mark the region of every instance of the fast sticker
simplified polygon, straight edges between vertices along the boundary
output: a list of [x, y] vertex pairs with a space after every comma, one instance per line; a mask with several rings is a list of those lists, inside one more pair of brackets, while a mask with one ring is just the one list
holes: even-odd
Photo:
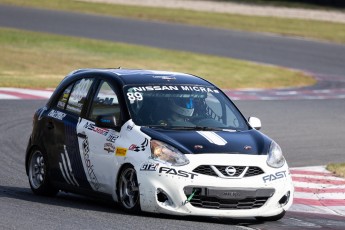
[[160, 167], [159, 169], [159, 173], [162, 174], [168, 174], [178, 176], [194, 179], [195, 176], [199, 176], [197, 174], [188, 172], [181, 170], [177, 170], [173, 168], [165, 167]]
[[264, 182], [264, 183], [269, 182], [271, 182], [275, 180], [281, 179], [286, 177], [286, 171], [279, 171], [281, 172], [277, 172], [274, 174], [270, 174], [263, 177], [262, 178]]
[[117, 147], [115, 151], [115, 155], [118, 156], [120, 156], [125, 157], [127, 152], [127, 148], [119, 147]]

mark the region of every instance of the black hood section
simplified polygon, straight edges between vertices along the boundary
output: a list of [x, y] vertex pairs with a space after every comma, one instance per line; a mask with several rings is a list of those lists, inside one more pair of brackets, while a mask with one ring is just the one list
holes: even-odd
[[189, 154], [215, 153], [244, 154], [260, 155], [267, 154], [270, 144], [272, 140], [260, 132], [254, 129], [245, 131], [234, 132], [222, 131], [206, 131], [166, 129], [142, 127], [141, 130], [153, 139], [159, 140], [169, 144], [175, 147], [184, 153]]

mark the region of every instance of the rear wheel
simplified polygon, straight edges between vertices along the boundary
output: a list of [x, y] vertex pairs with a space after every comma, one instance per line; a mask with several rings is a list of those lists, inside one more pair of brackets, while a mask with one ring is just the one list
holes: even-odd
[[45, 154], [41, 151], [37, 149], [34, 149], [31, 153], [28, 167], [28, 171], [29, 183], [32, 190], [34, 194], [39, 195], [49, 196], [53, 196], [57, 194], [58, 190], [52, 187], [49, 180], [48, 171], [47, 159], [46, 154]]
[[140, 197], [139, 188], [136, 172], [135, 169], [131, 166], [125, 166], [125, 167], [121, 172], [118, 182], [118, 194], [119, 202], [123, 209], [127, 211], [128, 212], [136, 212], [140, 211], [140, 202], [139, 195]]
[[262, 217], [254, 217], [258, 220], [263, 221], [275, 221], [279, 220], [283, 218], [286, 212], [285, 211], [285, 210], [279, 214], [274, 216]]

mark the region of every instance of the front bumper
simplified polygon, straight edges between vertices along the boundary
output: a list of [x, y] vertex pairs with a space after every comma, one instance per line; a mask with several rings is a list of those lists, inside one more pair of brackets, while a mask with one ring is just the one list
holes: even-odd
[[[155, 170], [147, 171], [141, 171], [137, 174], [140, 186], [140, 200], [142, 211], [179, 215], [213, 216], [224, 217], [240, 217], [273, 216], [279, 214], [283, 211], [288, 209], [292, 204], [292, 200], [294, 190], [290, 174], [286, 163], [282, 168], [276, 169], [270, 168], [266, 163], [266, 156], [231, 155], [227, 154], [219, 155], [204, 154], [202, 155], [192, 155], [188, 156], [191, 163], [185, 166], [179, 167], [174, 167], [161, 164]], [[263, 174], [247, 177], [242, 177], [224, 178], [217, 176], [211, 176], [193, 172], [199, 165], [205, 165], [205, 161], [209, 165], [232, 165], [255, 166], [259, 167], [263, 170]]]

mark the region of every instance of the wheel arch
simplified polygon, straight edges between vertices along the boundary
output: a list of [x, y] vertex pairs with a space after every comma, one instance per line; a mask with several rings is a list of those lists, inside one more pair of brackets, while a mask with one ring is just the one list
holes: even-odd
[[135, 169], [134, 165], [128, 162], [127, 162], [123, 164], [122, 164], [118, 171], [117, 172], [115, 184], [115, 192], [117, 194], [115, 194], [118, 201], [118, 185], [119, 179], [124, 168], [129, 167], [133, 167]]
[[[26, 167], [26, 172], [29, 179], [29, 183], [32, 191], [35, 195], [50, 196], [55, 196], [59, 191], [59, 189], [54, 187], [51, 183], [50, 177], [49, 166], [48, 158], [46, 153], [37, 145], [33, 145], [27, 148], [26, 163], [25, 161]], [[33, 157], [35, 157], [35, 165], [32, 165]], [[33, 173], [33, 168], [37, 168], [38, 168], [37, 172]]]
[[31, 141], [30, 139], [28, 147], [26, 151], [25, 164], [26, 174], [29, 175], [29, 170], [28, 166], [30, 158], [30, 156], [32, 152], [34, 149], [38, 149], [40, 150], [39, 146], [37, 145], [30, 145]]
[[[25, 164], [26, 174], [28, 175], [29, 172], [27, 171], [29, 170], [28, 166], [30, 158], [30, 156], [34, 149], [35, 151], [36, 149], [42, 152], [47, 153], [46, 149], [45, 148], [40, 146], [37, 144], [31, 144], [30, 146], [31, 141], [30, 139], [30, 141], [26, 151]], [[49, 165], [49, 162], [48, 163]]]
[[[132, 213], [137, 213], [141, 211], [140, 200], [139, 181], [138, 183], [137, 176], [137, 172], [133, 164], [127, 162], [120, 166], [121, 167], [117, 176], [116, 185], [117, 202], [118, 202], [121, 207], [125, 212]], [[120, 176], [123, 175], [123, 178]]]

